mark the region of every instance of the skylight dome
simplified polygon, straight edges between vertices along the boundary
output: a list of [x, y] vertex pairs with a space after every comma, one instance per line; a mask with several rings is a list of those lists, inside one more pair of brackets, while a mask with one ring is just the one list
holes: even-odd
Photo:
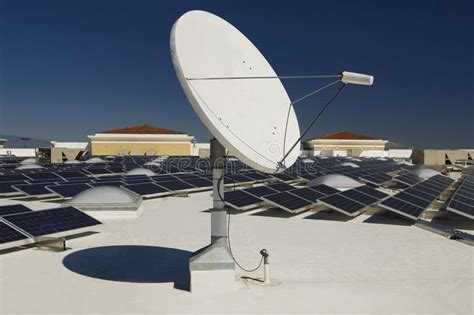
[[143, 175], [148, 176], [154, 176], [158, 174], [149, 169], [143, 168], [137, 168], [131, 170], [126, 173], [125, 172], [125, 176]]
[[78, 194], [70, 200], [65, 203], [69, 205], [76, 207], [84, 211], [136, 211], [140, 206], [142, 202], [142, 196], [133, 192], [118, 187], [110, 186], [98, 186], [85, 190]]
[[338, 174], [328, 174], [330, 175], [321, 176], [314, 179], [309, 182], [309, 186], [314, 186], [322, 184], [335, 188], [353, 188], [365, 185], [347, 176]]

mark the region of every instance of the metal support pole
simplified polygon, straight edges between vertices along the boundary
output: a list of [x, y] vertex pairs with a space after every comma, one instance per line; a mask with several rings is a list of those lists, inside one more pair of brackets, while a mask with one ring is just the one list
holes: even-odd
[[227, 225], [225, 204], [223, 200], [224, 192], [224, 177], [223, 179], [225, 168], [225, 149], [215, 138], [211, 140], [210, 146], [211, 148], [210, 157], [213, 179], [213, 207], [211, 211], [211, 243], [218, 245], [227, 246]]

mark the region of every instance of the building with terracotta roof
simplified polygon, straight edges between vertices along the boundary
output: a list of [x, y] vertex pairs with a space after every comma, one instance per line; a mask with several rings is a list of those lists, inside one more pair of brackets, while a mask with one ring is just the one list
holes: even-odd
[[385, 147], [388, 141], [375, 137], [356, 133], [348, 131], [339, 131], [318, 137], [306, 140], [303, 144], [304, 149], [310, 152], [314, 155], [343, 156], [358, 156], [365, 155], [370, 152], [376, 156], [384, 156], [381, 152], [385, 151]]
[[117, 155], [158, 155], [181, 156], [191, 155], [193, 148], [193, 143], [194, 137], [182, 132], [158, 127], [145, 124], [103, 131], [88, 136], [90, 143], [91, 154], [96, 156]]

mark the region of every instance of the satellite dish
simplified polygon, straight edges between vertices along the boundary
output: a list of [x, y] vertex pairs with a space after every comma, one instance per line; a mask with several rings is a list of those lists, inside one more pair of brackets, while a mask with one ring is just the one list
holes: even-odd
[[[294, 163], [300, 154], [299, 148], [290, 151], [291, 147], [301, 137], [297, 118], [286, 90], [269, 63], [256, 47], [245, 36], [229, 23], [216, 15], [203, 11], [191, 11], [186, 13], [177, 20], [172, 28], [170, 44], [173, 63], [180, 83], [189, 101], [199, 117], [215, 138], [232, 154], [248, 165], [258, 170], [269, 173], [280, 172]], [[234, 77], [271, 77], [275, 79], [235, 80], [224, 79]]]

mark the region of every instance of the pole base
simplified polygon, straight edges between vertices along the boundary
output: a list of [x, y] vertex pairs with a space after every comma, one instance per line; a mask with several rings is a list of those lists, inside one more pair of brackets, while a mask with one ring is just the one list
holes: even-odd
[[197, 251], [189, 260], [190, 278], [190, 291], [194, 293], [202, 292], [207, 294], [213, 292], [217, 293], [225, 291], [232, 291], [235, 283], [235, 264], [232, 258], [228, 247], [226, 245], [224, 238]]

